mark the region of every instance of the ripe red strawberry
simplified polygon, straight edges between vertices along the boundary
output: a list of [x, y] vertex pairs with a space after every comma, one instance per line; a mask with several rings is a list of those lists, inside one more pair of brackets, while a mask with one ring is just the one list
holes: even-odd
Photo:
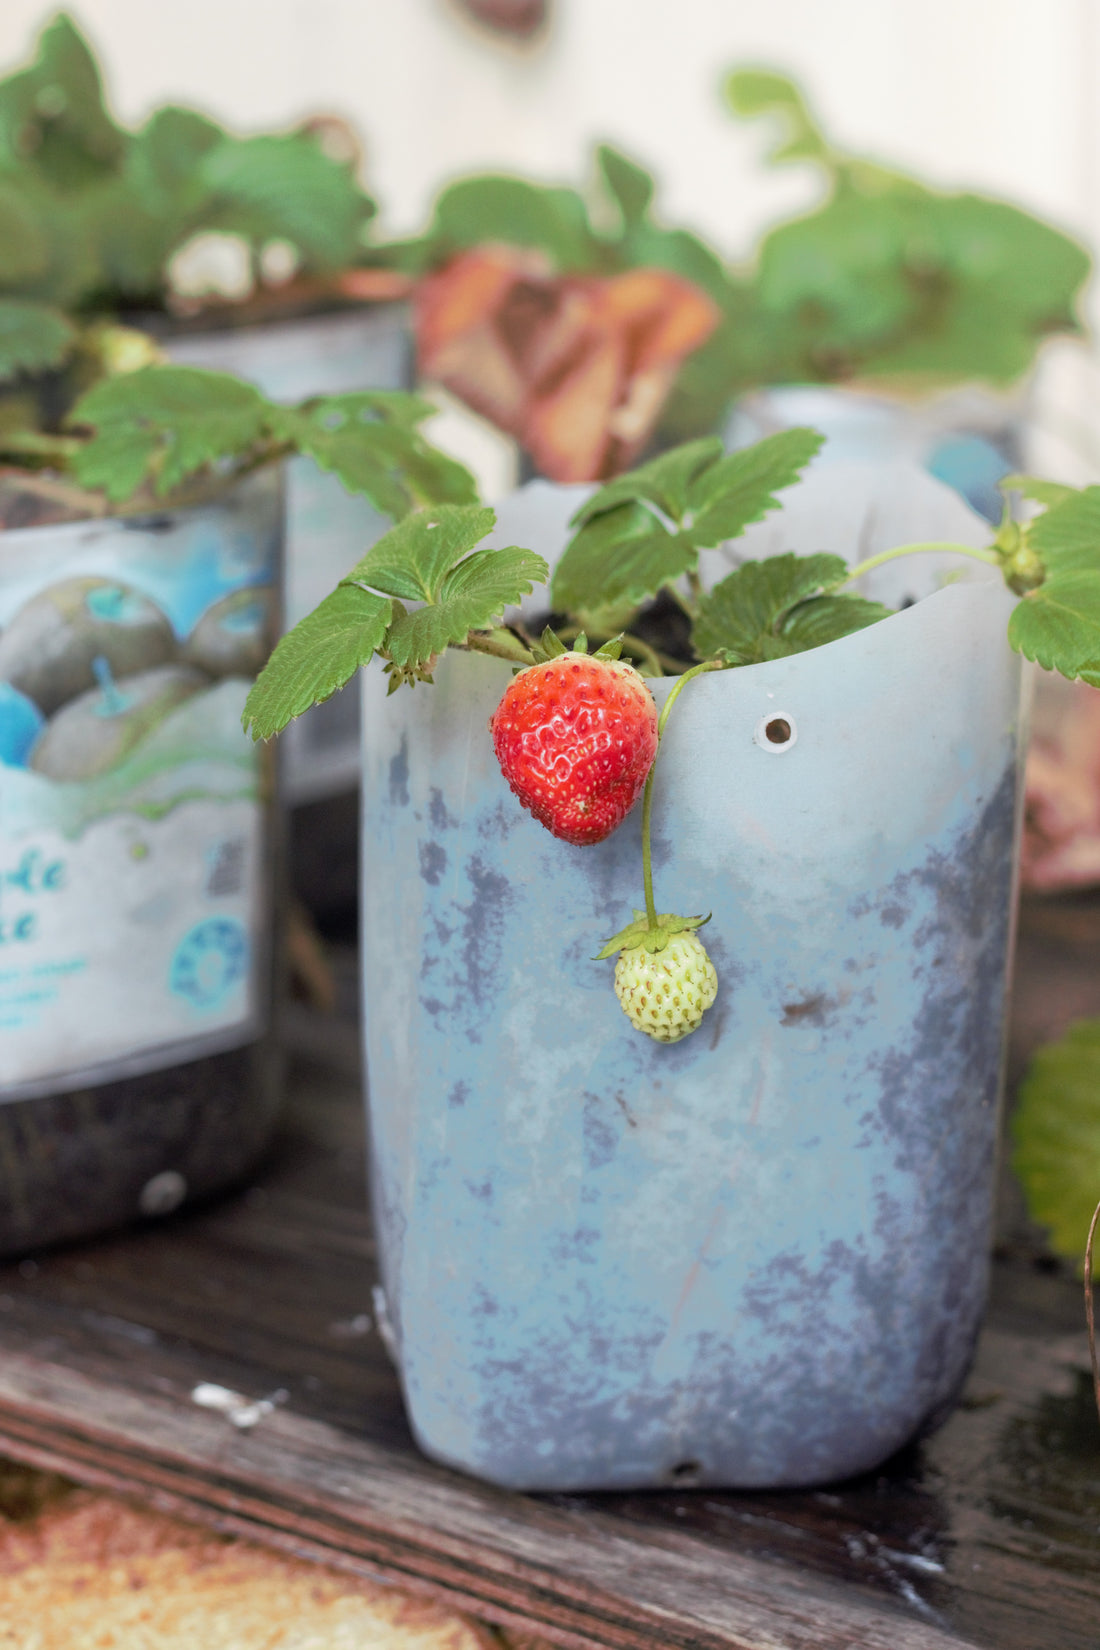
[[626, 662], [569, 652], [519, 673], [507, 688], [490, 722], [495, 752], [505, 778], [520, 802], [555, 836], [578, 846], [599, 843], [614, 831], [639, 798], [658, 749], [657, 708], [639, 672]]

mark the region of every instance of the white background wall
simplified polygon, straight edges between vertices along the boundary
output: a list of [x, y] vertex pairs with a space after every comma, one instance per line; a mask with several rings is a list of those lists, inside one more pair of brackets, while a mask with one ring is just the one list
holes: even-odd
[[[367, 141], [367, 182], [383, 203], [385, 228], [402, 233], [419, 225], [441, 180], [474, 167], [508, 167], [546, 178], [584, 179], [593, 141], [608, 137], [659, 172], [664, 217], [697, 228], [730, 254], [744, 253], [762, 224], [812, 196], [812, 181], [798, 173], [766, 174], [757, 163], [766, 135], [725, 115], [717, 91], [722, 69], [735, 63], [771, 63], [800, 77], [829, 128], [844, 145], [895, 161], [947, 186], [978, 186], [1005, 195], [1100, 244], [1100, 0], [608, 0], [557, 0], [550, 34], [533, 47], [508, 44], [468, 23], [447, 0], [76, 0], [70, 8], [104, 59], [117, 113], [134, 122], [162, 99], [188, 101], [243, 129], [282, 124], [319, 108], [350, 116]], [[37, 0], [0, 0], [0, 65], [14, 65], [49, 11]], [[1091, 368], [1064, 364], [1051, 375], [1052, 393], [1079, 422], [1089, 419], [1100, 388]]]

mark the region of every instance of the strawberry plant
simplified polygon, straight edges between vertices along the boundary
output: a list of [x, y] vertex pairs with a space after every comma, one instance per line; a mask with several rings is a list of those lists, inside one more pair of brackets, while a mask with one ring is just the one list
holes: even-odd
[[[390, 678], [390, 691], [431, 681], [445, 648], [489, 654], [518, 671], [493, 717], [492, 736], [505, 778], [521, 802], [555, 835], [576, 846], [602, 841], [642, 794], [643, 911], [598, 952], [604, 959], [618, 952], [617, 991], [632, 1023], [663, 1042], [692, 1031], [713, 999], [710, 965], [694, 931], [707, 919], [657, 911], [649, 840], [656, 751], [679, 693], [697, 676], [796, 654], [842, 638], [890, 617], [890, 609], [850, 588], [866, 573], [895, 557], [949, 550], [997, 569], [1020, 599], [1010, 617], [1008, 640], [1016, 651], [1047, 668], [1100, 685], [1100, 487], [1079, 491], [1017, 475], [1005, 484], [1042, 513], [1018, 523], [1008, 511], [985, 549], [950, 543], [901, 544], [851, 567], [839, 556], [785, 554], [741, 563], [715, 583], [705, 558], [779, 505], [776, 494], [795, 482], [822, 442], [815, 431], [795, 428], [729, 455], [715, 439], [688, 443], [599, 488], [575, 513], [572, 536], [554, 571], [528, 548], [478, 548], [495, 523], [493, 510], [456, 503], [413, 513], [378, 541], [328, 598], [279, 644], [247, 701], [244, 723], [254, 738], [269, 738], [377, 656]], [[546, 580], [546, 626], [535, 635], [514, 612], [524, 596]], [[655, 730], [645, 682], [673, 675]], [[661, 611], [677, 620], [669, 648], [647, 637]]]
[[174, 254], [200, 232], [237, 237], [255, 269], [272, 245], [282, 247], [294, 269], [319, 276], [357, 262], [375, 206], [344, 159], [331, 156], [310, 130], [238, 138], [195, 110], [162, 106], [136, 131], [121, 126], [110, 112], [93, 52], [70, 17], [62, 13], [43, 29], [33, 61], [0, 81], [0, 384], [22, 373], [60, 367], [71, 357], [81, 335], [72, 317], [133, 306], [163, 307], [169, 264]]
[[418, 427], [436, 409], [420, 398], [398, 391], [370, 391], [312, 398], [292, 407], [276, 405], [253, 386], [230, 375], [196, 368], [153, 364], [102, 378], [73, 404], [60, 431], [49, 432], [20, 428], [0, 431], [0, 481], [61, 505], [72, 515], [102, 516], [193, 504], [258, 468], [303, 453], [396, 521], [433, 499], [469, 502], [475, 495], [472, 479], [462, 466], [428, 445]]
[[419, 277], [478, 247], [506, 245], [532, 252], [556, 275], [610, 276], [638, 268], [662, 268], [690, 282], [718, 307], [719, 325], [686, 357], [660, 418], [660, 436], [669, 443], [714, 430], [733, 399], [762, 386], [876, 379], [934, 386], [976, 380], [1006, 386], [1029, 369], [1044, 338], [1083, 331], [1075, 308], [1091, 267], [1087, 251], [1069, 235], [1011, 204], [968, 191], [940, 191], [879, 161], [847, 153], [829, 139], [795, 82], [769, 69], [739, 68], [726, 75], [722, 90], [729, 111], [741, 119], [771, 118], [780, 130], [769, 162], [813, 168], [824, 186], [821, 205], [770, 228], [745, 264], [732, 264], [695, 232], [665, 226], [655, 208], [656, 179], [643, 165], [607, 143], [597, 147], [591, 189], [491, 173], [462, 178], [442, 189], [423, 235], [377, 248], [371, 256]]
[[723, 324], [685, 365], [661, 426], [673, 438], [709, 429], [732, 398], [756, 386], [872, 380], [932, 387], [975, 380], [1005, 387], [1031, 368], [1044, 337], [1082, 333], [1076, 306], [1092, 265], [1088, 253], [1072, 236], [1009, 203], [968, 191], [941, 191], [876, 160], [843, 151], [821, 128], [797, 84], [770, 69], [740, 68], [726, 75], [722, 93], [731, 112], [742, 119], [770, 118], [780, 132], [768, 159], [774, 166], [800, 165], [815, 170], [825, 190], [821, 204], [768, 230], [755, 250], [751, 269], [730, 271]]

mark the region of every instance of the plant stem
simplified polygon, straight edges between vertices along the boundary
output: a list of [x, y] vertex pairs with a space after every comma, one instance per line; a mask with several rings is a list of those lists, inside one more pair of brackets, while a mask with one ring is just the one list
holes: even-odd
[[15, 489], [51, 501], [88, 517], [103, 517], [111, 513], [110, 504], [100, 494], [88, 492], [53, 476], [17, 467], [5, 468], [0, 466], [0, 480], [9, 481]]
[[457, 647], [467, 651], [475, 651], [491, 656], [504, 659], [516, 664], [533, 665], [535, 660], [531, 652], [507, 629], [497, 628], [490, 631], [471, 631]]
[[1002, 557], [995, 550], [983, 550], [953, 542], [930, 541], [910, 544], [883, 551], [867, 559], [851, 569], [843, 582], [848, 583], [877, 567], [893, 559], [918, 553], [935, 552], [947, 552], [961, 554], [994, 566], [1001, 566]]
[[[656, 930], [657, 918], [653, 890], [651, 851], [651, 820], [654, 777], [658, 760], [656, 755], [646, 780], [643, 799], [642, 834], [643, 878], [646, 913], [649, 926]], [[704, 673], [725, 668], [720, 660], [708, 660], [689, 669], [676, 680], [661, 711], [658, 723], [658, 757], [660, 750], [660, 744], [670, 712], [679, 694], [690, 679]]]
[[660, 677], [665, 674], [659, 654], [640, 638], [629, 632], [623, 632], [620, 638], [624, 649], [639, 658], [650, 676]]

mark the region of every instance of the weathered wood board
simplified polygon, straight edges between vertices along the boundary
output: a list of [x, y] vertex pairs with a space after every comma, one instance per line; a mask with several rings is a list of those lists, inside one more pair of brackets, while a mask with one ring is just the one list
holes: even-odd
[[[940, 1433], [903, 1453], [876, 1475], [818, 1492], [732, 1495], [707, 1491], [539, 1498], [499, 1492], [424, 1461], [408, 1434], [396, 1379], [371, 1320], [372, 1245], [363, 1205], [362, 1143], [355, 1024], [312, 1019], [299, 1011], [288, 1017], [292, 1100], [276, 1149], [250, 1189], [154, 1226], [0, 1268], [0, 1452], [302, 1554], [435, 1594], [484, 1619], [564, 1643], [623, 1649], [656, 1643], [690, 1650], [919, 1650], [968, 1642], [1008, 1650], [1094, 1650], [1100, 1642], [1100, 1435], [1088, 1378], [1079, 1286], [1045, 1267], [1009, 1194], [992, 1308], [964, 1403]], [[1025, 925], [1014, 1059], [1067, 1016], [1100, 1007], [1100, 907], [1043, 907]], [[272, 1405], [246, 1430], [191, 1396], [206, 1381]]]

